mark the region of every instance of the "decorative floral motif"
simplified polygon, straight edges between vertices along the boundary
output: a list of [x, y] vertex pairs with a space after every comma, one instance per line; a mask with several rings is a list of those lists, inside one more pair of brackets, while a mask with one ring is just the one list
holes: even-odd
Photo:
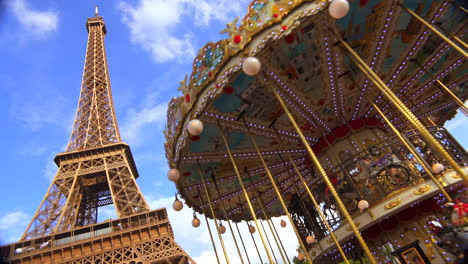
[[199, 54], [194, 61], [192, 73], [190, 83], [191, 90], [199, 90], [194, 87], [200, 87], [208, 81], [212, 79], [215, 74], [219, 69], [218, 65], [223, 61], [224, 55], [224, 49], [223, 40], [216, 43], [208, 43], [204, 48], [199, 51]]

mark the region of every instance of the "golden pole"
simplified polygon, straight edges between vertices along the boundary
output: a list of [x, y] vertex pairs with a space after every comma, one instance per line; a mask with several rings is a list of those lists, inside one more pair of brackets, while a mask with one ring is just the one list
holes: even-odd
[[217, 219], [214, 213], [214, 211], [211, 203], [211, 199], [208, 191], [206, 185], [203, 174], [201, 174], [200, 177], [201, 177], [204, 188], [205, 194], [207, 198], [210, 210], [212, 214], [213, 219], [215, 223], [215, 225], [218, 235], [223, 251], [227, 264], [230, 264], [228, 256], [221, 233], [219, 229], [219, 225], [216, 223]]
[[419, 162], [426, 172], [434, 182], [450, 203], [451, 202], [453, 201], [449, 194], [445, 191], [444, 187], [441, 184], [432, 173], [431, 170], [422, 159], [415, 148], [411, 145], [404, 135], [399, 132], [388, 119], [376, 104], [370, 100], [367, 96], [365, 96], [367, 100], [371, 103], [374, 108], [380, 115], [395, 134], [400, 140], [403, 144], [417, 160]]
[[[248, 131], [247, 134], [249, 137], [256, 150], [261, 161], [265, 169], [267, 175], [273, 187], [282, 207], [289, 220], [289, 221], [293, 228], [297, 237], [300, 246], [306, 255], [307, 259], [312, 263], [312, 259], [309, 254], [307, 249], [304, 244], [300, 234], [290, 215], [289, 211], [283, 199], [276, 183], [265, 161], [261, 152], [252, 136], [251, 136]], [[247, 125], [247, 130], [249, 130], [248, 126]]]
[[361, 235], [352, 218], [347, 210], [333, 185], [327, 175], [324, 169], [316, 156], [313, 152], [310, 146], [301, 130], [281, 97], [278, 93], [274, 87], [272, 87], [273, 92], [283, 109], [287, 115], [299, 136], [301, 141], [305, 147], [320, 173], [331, 192], [343, 214], [347, 220], [362, 248], [372, 264], [377, 264], [377, 262]]
[[223, 131], [220, 128], [221, 135], [223, 139], [226, 148], [229, 156], [237, 177], [242, 190], [244, 195], [244, 197], [247, 203], [251, 214], [261, 238], [264, 247], [268, 258], [271, 264], [273, 261], [271, 254], [268, 249], [264, 236], [263, 232], [261, 230], [254, 210], [252, 204], [250, 200], [250, 198], [244, 185], [238, 169], [233, 156], [229, 145]]
[[436, 22], [436, 24], [440, 30], [441, 30], [446, 34], [448, 35], [456, 41], [466, 49], [468, 49], [468, 45], [461, 39], [459, 37], [452, 33], [447, 30], [446, 30], [442, 27], [440, 22]]
[[[210, 237], [212, 244], [216, 257], [218, 264], [220, 263], [219, 258], [214, 241], [211, 230], [208, 220], [208, 219], [205, 212], [202, 201], [202, 197], [199, 189], [197, 188], [198, 193], [199, 195], [200, 203], [200, 207], [202, 210], [208, 229]], [[216, 226], [216, 221], [215, 224]]]
[[343, 258], [345, 262], [349, 264], [350, 263], [343, 250], [340, 244], [327, 220], [326, 217], [323, 213], [313, 195], [309, 187], [302, 174], [297, 167], [294, 161], [289, 153], [287, 153], [289, 159], [301, 181], [316, 209], [323, 221], [330, 235], [338, 249]]
[[434, 74], [430, 72], [426, 69], [415, 59], [414, 58], [414, 63], [418, 66], [428, 75], [438, 84], [440, 88], [448, 94], [455, 102], [460, 108], [463, 113], [467, 116], [468, 116], [468, 109], [465, 105], [449, 88], [437, 78]]
[[[238, 253], [242, 264], [244, 263], [237, 241], [230, 222], [226, 212], [225, 205], [224, 205], [221, 200], [221, 203], [224, 214], [225, 217], [229, 227]], [[203, 184], [205, 188], [205, 192], [206, 190], [206, 188], [204, 178], [204, 174], [201, 168], [201, 166], [199, 162], [199, 160], [197, 160], [198, 170], [199, 168], [199, 174], [200, 174], [203, 181]], [[221, 197], [217, 184], [217, 183], [214, 178], [213, 181], [218, 195], [218, 197]]]
[[411, 10], [406, 7], [401, 3], [397, 2], [400, 6], [403, 9], [423, 24], [433, 32], [445, 41], [456, 50], [462, 54], [465, 58], [468, 57], [468, 54], [461, 48], [444, 35], [429, 23], [422, 18]]
[[417, 118], [391, 90], [378, 76], [359, 56], [346, 42], [341, 39], [339, 40], [343, 46], [352, 55], [351, 58], [361, 70], [375, 85], [396, 107], [414, 127], [418, 130], [421, 135], [442, 157], [446, 159], [447, 163], [463, 178], [465, 182], [468, 182], [468, 178], [466, 174], [463, 170], [450, 155], [444, 148], [430, 133]]
[[245, 255], [246, 255], [247, 260], [249, 264], [251, 263], [249, 257], [244, 243], [243, 240], [242, 236], [238, 227], [238, 225], [235, 221], [234, 223], [235, 225], [239, 236], [244, 250]]
[[[277, 239], [274, 233], [270, 223], [268, 220], [270, 219], [269, 214], [265, 209], [263, 199], [259, 193], [255, 185], [254, 187], [256, 195], [256, 196], [260, 205], [265, 218], [269, 226], [270, 230], [273, 235], [274, 239], [284, 263], [289, 262], [289, 259], [285, 258]], [[252, 179], [250, 173], [247, 171], [249, 178], [252, 182]], [[273, 249], [271, 249], [272, 251], [273, 253]], [[276, 256], [275, 259], [276, 261]]]
[[[281, 247], [286, 259], [288, 260], [288, 263], [291, 263], [288, 256], [283, 244], [280, 237], [274, 224], [272, 220], [269, 217], [268, 221], [269, 225], [273, 228], [274, 234], [277, 237]], [[268, 211], [268, 209], [266, 209], [268, 214], [270, 215]]]
[[277, 259], [272, 246], [269, 239], [268, 235], [264, 226], [263, 221], [260, 221], [260, 223], [262, 227], [262, 229], [265, 234], [265, 236], [269, 245], [271, 251], [274, 259], [275, 259], [275, 263], [279, 263]]
[[457, 3], [453, 0], [449, 0], [449, 2], [458, 8], [462, 11], [466, 13], [468, 13], [468, 10], [466, 9], [462, 6]]

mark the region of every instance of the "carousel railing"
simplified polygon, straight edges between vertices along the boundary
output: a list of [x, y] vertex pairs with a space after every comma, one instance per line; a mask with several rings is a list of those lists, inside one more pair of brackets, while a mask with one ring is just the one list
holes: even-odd
[[[351, 216], [359, 214], [358, 204], [359, 200], [368, 200], [370, 208], [383, 200], [389, 198], [414, 185], [430, 179], [427, 174], [410, 152], [397, 137], [391, 137], [378, 141], [368, 149], [358, 152], [354, 152], [351, 157], [327, 172]], [[296, 202], [296, 206], [291, 206], [295, 202], [289, 203], [295, 219], [301, 220], [295, 222], [299, 230], [304, 230], [303, 238], [312, 233], [319, 239], [327, 236], [328, 232], [320, 218], [316, 214], [313, 206], [305, 193], [299, 197], [295, 197], [302, 202]], [[336, 230], [342, 223], [342, 215], [323, 181], [318, 180], [310, 186], [331, 227]], [[431, 133], [460, 165], [464, 166], [468, 164], [468, 153], [451, 135], [445, 128], [439, 127], [428, 128]], [[438, 155], [429, 145], [424, 142], [417, 131], [411, 130], [404, 133], [428, 167], [435, 163], [441, 163], [446, 165], [444, 158]], [[305, 208], [309, 208], [307, 214]]]

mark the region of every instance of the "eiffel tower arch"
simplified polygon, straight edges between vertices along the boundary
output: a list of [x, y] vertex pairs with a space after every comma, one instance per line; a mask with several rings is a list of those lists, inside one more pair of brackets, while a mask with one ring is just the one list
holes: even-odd
[[[195, 263], [175, 241], [173, 232], [165, 208], [150, 210], [136, 182], [139, 176], [129, 144], [122, 143], [114, 108], [107, 61], [104, 44], [104, 37], [107, 32], [103, 18], [99, 16], [96, 8], [95, 17], [87, 19], [88, 38], [82, 84], [74, 125], [66, 151], [57, 155], [54, 160], [59, 168], [37, 211], [18, 242], [6, 245], [0, 247], [0, 257], [8, 263], [117, 263], [132, 264], [167, 263]], [[113, 204], [118, 218], [102, 222], [98, 222], [99, 208]]]

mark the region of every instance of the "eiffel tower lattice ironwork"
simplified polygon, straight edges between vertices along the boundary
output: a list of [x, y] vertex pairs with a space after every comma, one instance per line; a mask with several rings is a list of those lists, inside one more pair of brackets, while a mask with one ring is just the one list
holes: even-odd
[[[66, 152], [58, 154], [54, 160], [58, 166], [58, 170], [46, 194], [33, 218], [27, 227], [19, 242], [0, 247], [0, 255], [5, 262], [16, 263], [123, 263], [127, 264], [166, 263], [195, 263], [175, 241], [165, 208], [154, 210], [150, 210], [136, 182], [139, 175], [129, 146], [121, 141], [113, 103], [103, 36], [107, 34], [104, 20], [97, 14], [97, 7], [95, 16], [87, 20], [88, 39], [81, 91], [74, 125]], [[118, 218], [98, 223], [98, 215], [99, 207], [114, 204]]]

